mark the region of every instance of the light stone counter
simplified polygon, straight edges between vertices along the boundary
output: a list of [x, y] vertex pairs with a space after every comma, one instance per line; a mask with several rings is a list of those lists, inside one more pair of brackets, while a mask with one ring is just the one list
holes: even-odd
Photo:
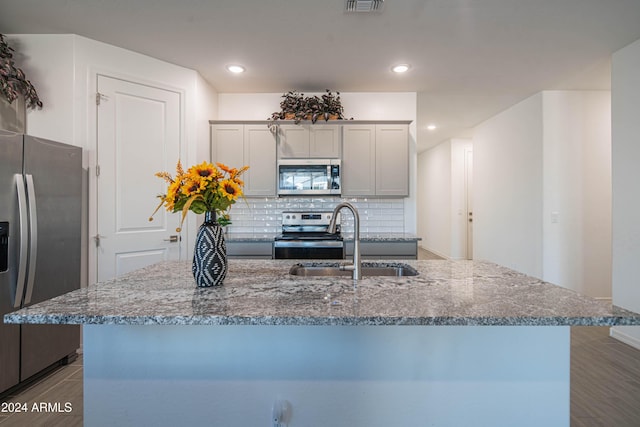
[[188, 262], [165, 262], [129, 274], [121, 278], [88, 287], [7, 315], [4, 320], [8, 323], [102, 324], [142, 325], [151, 324], [174, 325], [510, 325], [514, 326], [563, 325], [640, 325], [640, 315], [623, 310], [494, 264], [474, 261], [406, 261], [418, 270], [419, 275], [414, 277], [365, 277], [354, 286], [352, 279], [335, 277], [305, 278], [288, 275], [288, 269], [296, 262], [289, 260], [230, 260], [228, 274], [222, 287], [196, 289]]
[[467, 261], [407, 261], [419, 271], [419, 276], [399, 278], [381, 277], [363, 279], [356, 284], [349, 278], [300, 278], [287, 274], [292, 261], [232, 260], [224, 287], [196, 290], [188, 262], [166, 262], [6, 315], [5, 321], [15, 323], [62, 323], [83, 324], [84, 377], [84, 425], [99, 426], [179, 425], [240, 427], [276, 425], [271, 417], [274, 404], [280, 400], [288, 410], [280, 425], [314, 427], [462, 426], [523, 427], [570, 427], [570, 325], [618, 325], [640, 324], [640, 316], [493, 264]]
[[[423, 240], [413, 233], [377, 233], [363, 232], [360, 236], [362, 242], [410, 242]], [[237, 233], [233, 232], [225, 234], [225, 238], [227, 242], [265, 242], [274, 241], [275, 237], [279, 236], [282, 233]], [[343, 233], [343, 237], [345, 241], [353, 241], [353, 233]]]

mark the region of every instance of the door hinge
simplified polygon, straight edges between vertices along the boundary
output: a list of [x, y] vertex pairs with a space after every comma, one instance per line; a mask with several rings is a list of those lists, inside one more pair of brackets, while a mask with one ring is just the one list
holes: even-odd
[[107, 100], [108, 98], [109, 97], [105, 95], [98, 92], [96, 94], [95, 102], [96, 100], [96, 105], [100, 106], [99, 105], [101, 104], [101, 100]]
[[99, 177], [100, 175], [100, 166], [98, 165], [96, 165], [96, 167], [95, 171], [96, 177]]

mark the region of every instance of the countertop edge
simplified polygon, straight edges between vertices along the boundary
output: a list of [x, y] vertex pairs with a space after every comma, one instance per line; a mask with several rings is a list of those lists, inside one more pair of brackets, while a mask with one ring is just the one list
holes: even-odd
[[[640, 325], [640, 315], [608, 303], [604, 303], [496, 264], [476, 261], [410, 260], [402, 261], [420, 274], [399, 277], [370, 275], [355, 283], [349, 278], [334, 276], [305, 277], [288, 274], [292, 260], [229, 260], [229, 274], [223, 287], [199, 288], [194, 286], [190, 260], [161, 262], [112, 280], [93, 285], [5, 315], [6, 323], [57, 324], [172, 325], [219, 325], [382, 326], [387, 325], [448, 326], [591, 326]], [[387, 266], [386, 260], [374, 263]]]
[[24, 315], [6, 314], [4, 320], [6, 324], [18, 324], [22, 323], [37, 324], [58, 324], [79, 325], [83, 324], [106, 325], [130, 325], [134, 326], [151, 325], [170, 325], [179, 326], [198, 325], [221, 326], [334, 326], [630, 326], [639, 324], [628, 318], [619, 316], [589, 317], [415, 317], [303, 317], [258, 316], [254, 317], [230, 316], [107, 316], [61, 315], [52, 314], [44, 315]]
[[[421, 237], [409, 233], [405, 235], [401, 235], [401, 233], [390, 233], [388, 236], [383, 233], [379, 234], [374, 233], [370, 235], [362, 235], [360, 239], [361, 242], [413, 242], [422, 241]], [[253, 242], [273, 242], [278, 233], [272, 236], [265, 234], [253, 236], [247, 235], [243, 233], [229, 233], [225, 235], [225, 240], [230, 243]], [[345, 234], [342, 239], [346, 242], [353, 242], [353, 235], [349, 234]]]

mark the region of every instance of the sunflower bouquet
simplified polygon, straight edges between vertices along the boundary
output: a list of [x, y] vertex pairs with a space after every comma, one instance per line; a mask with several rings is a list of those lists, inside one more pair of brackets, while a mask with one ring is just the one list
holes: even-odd
[[[157, 172], [156, 176], [165, 180], [168, 184], [167, 193], [158, 195], [161, 201], [154, 214], [164, 205], [169, 212], [182, 212], [180, 228], [189, 210], [197, 214], [208, 212], [215, 212], [218, 224], [222, 226], [231, 224], [228, 212], [231, 207], [243, 193], [242, 189], [244, 182], [239, 178], [249, 167], [245, 166], [240, 169], [231, 168], [221, 163], [212, 164], [206, 161], [198, 165], [192, 166], [185, 172], [179, 160], [176, 167], [176, 175], [175, 179], [168, 172]], [[153, 219], [153, 213], [149, 220]], [[178, 228], [178, 232], [182, 229]]]

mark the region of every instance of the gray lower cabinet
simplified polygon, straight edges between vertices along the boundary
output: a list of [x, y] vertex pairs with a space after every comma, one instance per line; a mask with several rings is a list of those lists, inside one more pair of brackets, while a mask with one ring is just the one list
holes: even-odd
[[[363, 259], [417, 259], [417, 241], [372, 241], [374, 242], [361, 241], [360, 247], [361, 251], [361, 255]], [[347, 241], [345, 244], [345, 252], [347, 257], [352, 257], [354, 245], [353, 241]]]
[[227, 252], [228, 259], [229, 258], [272, 259], [273, 246], [273, 242], [269, 241], [254, 242], [248, 241], [246, 242], [226, 242]]

